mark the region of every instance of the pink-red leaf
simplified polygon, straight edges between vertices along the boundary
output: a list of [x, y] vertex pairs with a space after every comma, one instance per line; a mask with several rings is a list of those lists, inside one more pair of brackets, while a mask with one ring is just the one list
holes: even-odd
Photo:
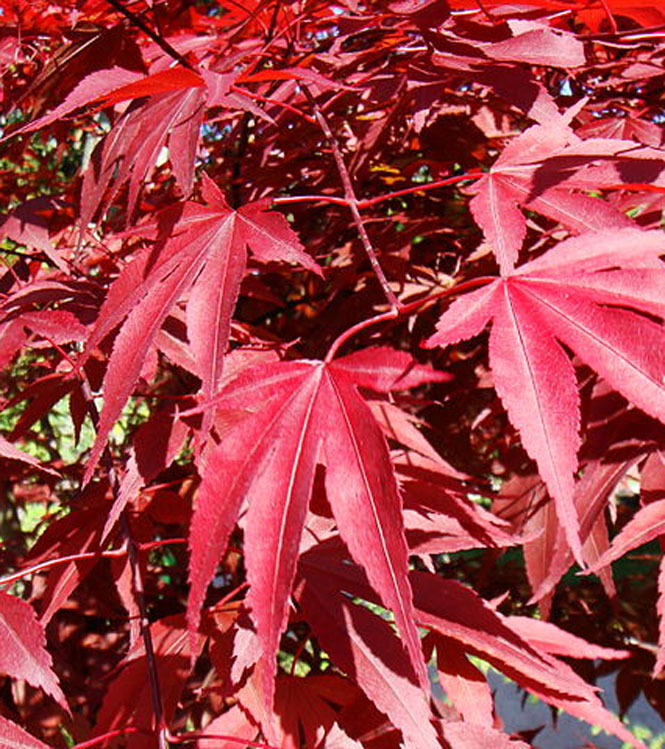
[[518, 739], [512, 739], [506, 734], [493, 728], [465, 722], [446, 722], [443, 727], [443, 732], [452, 749], [477, 749], [481, 747], [485, 749], [530, 749], [530, 745]]
[[425, 695], [416, 682], [414, 671], [387, 624], [362, 606], [354, 604], [340, 592], [333, 576], [328, 576], [324, 569], [309, 564], [302, 568], [304, 583], [298, 586], [297, 596], [307, 619], [325, 650], [329, 652], [335, 664], [353, 678], [377, 707], [388, 716], [395, 727], [401, 730], [408, 745], [415, 748], [439, 746], [430, 719], [430, 714]]
[[595, 572], [621, 557], [628, 552], [651, 541], [661, 535], [665, 534], [665, 498], [651, 503], [641, 508], [630, 521], [613, 540], [609, 548], [592, 567], [587, 570], [588, 573]]
[[[652, 275], [662, 278], [665, 270], [658, 258], [665, 246], [662, 233], [625, 229], [613, 232], [589, 234], [560, 243], [554, 249], [495, 282], [460, 299], [442, 317], [427, 345], [447, 345], [477, 332], [483, 321], [493, 319], [490, 337], [490, 359], [496, 387], [512, 421], [520, 431], [526, 451], [536, 460], [540, 473], [556, 503], [558, 519], [566, 534], [567, 541], [579, 562], [583, 559], [575, 499], [573, 475], [577, 468], [579, 404], [573, 367], [559, 342], [564, 343], [607, 379], [608, 383], [649, 414], [665, 422], [665, 356], [662, 345], [663, 327], [636, 312], [662, 310], [648, 283], [642, 299], [633, 268], [650, 268]], [[604, 276], [611, 268], [618, 288], [613, 292]], [[616, 265], [631, 258], [631, 270], [623, 271]], [[607, 306], [613, 302], [636, 310]], [[598, 277], [605, 282], [597, 288]]]
[[55, 699], [67, 711], [67, 703], [52, 667], [51, 657], [45, 648], [46, 642], [44, 631], [37, 620], [31, 605], [0, 590], [0, 633], [3, 644], [0, 654], [0, 669], [14, 678], [24, 679], [33, 686], [41, 688]]
[[494, 702], [490, 687], [482, 672], [473, 665], [459, 648], [454, 640], [438, 637], [437, 642], [437, 651], [436, 655], [439, 680], [444, 691], [466, 723], [485, 727], [489, 729], [493, 728], [494, 722]]
[[111, 288], [109, 297], [87, 347], [89, 353], [117, 324], [123, 324], [116, 338], [103, 385], [104, 403], [96, 439], [86, 473], [88, 481], [103, 449], [109, 431], [119, 416], [140, 374], [145, 359], [164, 321], [178, 300], [188, 293], [187, 326], [198, 373], [202, 382], [202, 394], [206, 400], [215, 393], [221, 381], [222, 361], [228, 342], [231, 316], [237, 299], [246, 262], [247, 245], [262, 258], [292, 260], [312, 269], [319, 268], [307, 255], [283, 217], [265, 210], [265, 204], [250, 204], [235, 212], [228, 207], [221, 192], [210, 179], [204, 178], [205, 197], [210, 205], [187, 204], [157, 257], [142, 255], [126, 268]]
[[0, 715], [0, 738], [2, 745], [5, 749], [50, 749], [47, 745], [40, 741], [16, 724]]
[[[286, 621], [288, 595], [292, 584], [299, 545], [317, 463], [326, 465], [325, 488], [338, 526], [355, 559], [365, 567], [370, 580], [386, 606], [391, 609], [421, 683], [427, 683], [421, 648], [413, 617], [400, 498], [385, 439], [352, 378], [360, 357], [351, 357], [348, 372], [345, 358], [328, 364], [312, 361], [267, 364], [242, 371], [213, 402], [224, 410], [245, 409], [249, 415], [230, 426], [218, 447], [211, 448], [206, 456], [202, 482], [190, 530], [190, 580], [192, 584], [188, 606], [189, 627], [196, 628], [202, 599], [244, 500], [249, 504], [245, 530], [245, 543], [250, 593], [248, 597], [264, 656], [265, 693], [270, 700], [278, 640]], [[388, 368], [389, 381], [397, 382], [407, 363], [398, 355], [399, 371]], [[437, 380], [438, 374], [429, 370], [426, 377]], [[417, 375], [419, 382], [425, 377], [425, 369]]]

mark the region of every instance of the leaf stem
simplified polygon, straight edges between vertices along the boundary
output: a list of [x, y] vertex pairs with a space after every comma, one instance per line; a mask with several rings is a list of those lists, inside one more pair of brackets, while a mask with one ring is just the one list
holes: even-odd
[[435, 189], [460, 183], [466, 181], [473, 181], [485, 176], [485, 172], [471, 172], [445, 178], [431, 182], [414, 186], [365, 200], [359, 201], [359, 207], [364, 208], [372, 206], [391, 199], [408, 195], [413, 193]]
[[345, 198], [326, 195], [299, 195], [295, 196], [283, 196], [270, 199], [272, 203], [277, 205], [304, 202], [325, 202], [343, 206], [347, 206], [348, 202]]
[[252, 741], [227, 735], [217, 734], [206, 734], [199, 731], [180, 735], [168, 733], [168, 739], [170, 743], [182, 744], [191, 742], [204, 740], [211, 740], [235, 742], [246, 747], [252, 747], [258, 749], [278, 749], [272, 745], [260, 742]]
[[382, 269], [368, 235], [358, 208], [358, 202], [349, 173], [341, 153], [339, 142], [330, 127], [318, 104], [305, 83], [301, 82], [300, 87], [313, 109], [314, 115], [330, 146], [342, 184], [345, 198], [363, 246], [373, 270], [379, 281], [386, 297], [391, 306], [397, 311], [400, 306], [399, 301], [390, 287], [387, 279]]
[[100, 735], [89, 740], [77, 744], [71, 749], [88, 749], [99, 744], [104, 742], [109, 739], [119, 736], [130, 734], [139, 734], [150, 735], [150, 732], [134, 727], [125, 727], [127, 728], [114, 730]]
[[303, 651], [306, 646], [309, 639], [309, 635], [302, 639], [297, 648], [294, 654], [290, 670], [290, 676], [294, 676], [297, 663]]
[[600, 0], [600, 4], [601, 4], [606, 14], [612, 33], [616, 34], [618, 31], [617, 23], [607, 3], [607, 0]]
[[184, 67], [196, 72], [195, 67], [191, 64], [173, 47], [164, 39], [156, 33], [138, 16], [132, 11], [127, 8], [118, 0], [106, 0], [106, 2], [123, 15], [134, 25], [142, 31], [166, 53]]
[[230, 90], [262, 103], [266, 103], [275, 106], [281, 107], [286, 110], [301, 117], [311, 124], [316, 124], [316, 120], [308, 114], [293, 106], [285, 102], [282, 102], [250, 91], [234, 84], [232, 84]]
[[393, 307], [388, 311], [368, 319], [363, 320], [345, 331], [333, 342], [324, 360], [327, 364], [331, 361], [339, 349], [346, 341], [359, 332], [380, 322], [395, 319], [399, 316], [401, 308]]
[[211, 607], [210, 607], [209, 611], [214, 612], [222, 609], [233, 598], [239, 593], [243, 590], [250, 586], [246, 580], [228, 593], [219, 601]]
[[[439, 188], [478, 179], [484, 176], [483, 172], [475, 173], [471, 172], [445, 178], [428, 183], [417, 185], [371, 198], [357, 201], [358, 209], [368, 208], [388, 200], [411, 194]], [[325, 195], [297, 195], [295, 196], [284, 196], [273, 198], [272, 202], [277, 205], [304, 202], [325, 202], [338, 205], [349, 206], [348, 198]]]
[[0, 586], [8, 585], [26, 576], [40, 572], [58, 565], [74, 561], [105, 557], [118, 557], [125, 556], [128, 552], [124, 549], [116, 549], [100, 552], [88, 552], [63, 556], [42, 562], [20, 570], [0, 578]]
[[404, 316], [436, 300], [455, 294], [461, 293], [477, 287], [485, 285], [494, 281], [495, 277], [484, 276], [468, 280], [454, 286], [440, 290], [422, 298], [406, 304], [400, 303], [399, 308], [394, 308], [386, 312], [359, 322], [342, 333], [332, 344], [324, 360], [327, 364], [331, 361], [341, 346], [357, 333], [378, 323]]
[[[120, 548], [103, 551], [87, 552], [62, 556], [41, 562], [26, 568], [21, 569], [0, 578], [0, 586], [8, 585], [26, 576], [37, 573], [56, 566], [74, 561], [78, 561], [96, 558], [115, 558], [124, 556], [128, 554], [127, 548]], [[182, 538], [169, 538], [143, 543], [138, 545], [139, 551], [146, 551], [166, 545], [179, 544], [186, 544], [188, 539]]]

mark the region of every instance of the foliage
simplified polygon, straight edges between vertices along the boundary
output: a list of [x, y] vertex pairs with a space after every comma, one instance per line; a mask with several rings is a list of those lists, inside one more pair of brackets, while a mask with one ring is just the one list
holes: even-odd
[[205, 0], [20, 0], [2, 5], [2, 190], [7, 208], [0, 222], [0, 359], [3, 388], [0, 453], [3, 471], [0, 737], [5, 747], [208, 746], [521, 748], [537, 744], [536, 732], [507, 735], [481, 665], [491, 665], [538, 698], [637, 747], [644, 746], [602, 702], [592, 682], [614, 670], [622, 712], [642, 690], [663, 716], [665, 704], [657, 684], [665, 663], [665, 565], [658, 542], [665, 534], [665, 276], [662, 31], [665, 12], [638, 0], [394, 0], [319, 2]]

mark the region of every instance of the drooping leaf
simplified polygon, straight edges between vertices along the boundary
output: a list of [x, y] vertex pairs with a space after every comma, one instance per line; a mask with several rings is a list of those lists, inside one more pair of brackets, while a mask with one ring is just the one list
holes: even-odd
[[121, 482], [112, 507], [108, 513], [101, 538], [102, 542], [107, 538], [128, 502], [132, 501], [141, 489], [171, 463], [182, 446], [188, 428], [172, 411], [163, 410], [158, 412], [138, 429], [135, 437], [133, 450], [127, 466], [127, 470]]
[[582, 638], [565, 631], [549, 622], [527, 617], [517, 616], [510, 616], [508, 620], [511, 627], [526, 640], [536, 645], [541, 649], [553, 655], [563, 656], [573, 658], [603, 659], [608, 660], [621, 659], [629, 657], [629, 651], [601, 647], [588, 642]]
[[410, 747], [433, 747], [439, 745], [430, 720], [430, 713], [424, 693], [417, 685], [414, 671], [406, 655], [396, 644], [396, 640], [388, 625], [365, 608], [354, 604], [341, 593], [333, 576], [327, 576], [316, 564], [316, 550], [302, 558], [307, 562], [300, 568], [305, 583], [298, 586], [297, 597], [307, 619], [318, 639], [337, 665], [358, 683], [373, 703], [388, 716], [395, 727], [402, 731], [405, 740]]
[[586, 573], [593, 573], [615, 561], [628, 552], [651, 541], [665, 533], [665, 498], [651, 503], [641, 508], [612, 541], [610, 547]]
[[48, 749], [48, 746], [28, 733], [16, 724], [0, 715], [0, 739], [6, 749]]
[[56, 471], [42, 464], [35, 458], [31, 455], [15, 447], [11, 442], [0, 436], [0, 457], [7, 459], [24, 463], [52, 475], [58, 476]]
[[[446, 376], [415, 364], [404, 354], [381, 349], [377, 355], [381, 366], [365, 364], [366, 355], [353, 355], [328, 363], [305, 361], [270, 364], [246, 370], [228, 385], [215, 403], [219, 409], [245, 408], [253, 415], [232, 426], [217, 447], [208, 455], [190, 532], [191, 565], [188, 621], [195, 628], [204, 594], [245, 498], [249, 504], [245, 535], [250, 592], [248, 598], [268, 665], [273, 663], [280, 634], [286, 622], [287, 608], [304, 521], [318, 462], [326, 466], [326, 491], [340, 531], [356, 560], [363, 565], [386, 606], [391, 608], [419, 678], [426, 684], [420, 646], [413, 622], [408, 583], [406, 579], [407, 559], [399, 494], [385, 439], [357, 389], [357, 384], [383, 391], [406, 383], [440, 379]], [[271, 681], [275, 672], [269, 666], [266, 678]]]
[[446, 722], [443, 727], [443, 732], [452, 749], [474, 749], [481, 746], [488, 749], [529, 749], [529, 745], [523, 741], [516, 739], [512, 739], [504, 733], [493, 728], [460, 721], [461, 722]]
[[494, 701], [490, 687], [482, 672], [473, 665], [458, 647], [456, 642], [442, 637], [438, 637], [436, 657], [439, 681], [444, 691], [466, 723], [485, 727], [491, 729], [494, 724]]
[[[132, 735], [127, 738], [129, 749], [148, 749], [154, 745], [154, 739], [148, 732], [155, 729], [152, 707], [152, 696], [144, 642], [139, 641], [123, 661], [119, 670], [110, 682], [97, 718], [94, 734], [98, 736], [116, 729], [131, 726], [142, 729], [148, 733]], [[184, 627], [183, 615], [174, 615], [155, 622], [151, 627], [159, 681], [162, 687], [163, 708], [166, 720], [170, 720], [176, 707], [189, 672], [190, 658], [196, 658], [205, 644], [205, 637], [201, 635], [191, 636]]]
[[[220, 749], [238, 749], [239, 741], [243, 739], [250, 741], [255, 740], [259, 731], [258, 726], [250, 721], [245, 712], [237, 705], [233, 705], [231, 709], [216, 717], [209, 723], [202, 732], [202, 738], [195, 743], [196, 749], [209, 749], [214, 739], [214, 745]], [[222, 736], [226, 736], [228, 740], [223, 739]]]

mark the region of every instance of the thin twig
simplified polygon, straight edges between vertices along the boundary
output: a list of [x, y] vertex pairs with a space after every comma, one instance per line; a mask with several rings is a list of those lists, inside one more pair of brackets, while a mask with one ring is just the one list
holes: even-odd
[[478, 277], [461, 283], [458, 285], [443, 289], [427, 296], [406, 304], [400, 303], [400, 307], [387, 312], [359, 322], [342, 333], [332, 344], [324, 360], [327, 364], [333, 359], [340, 347], [354, 335], [378, 323], [403, 317], [424, 306], [445, 297], [463, 292], [495, 281], [496, 277]]
[[278, 748], [266, 743], [258, 742], [220, 734], [207, 734], [200, 732], [194, 732], [186, 734], [168, 734], [168, 740], [172, 743], [180, 744], [189, 743], [195, 741], [218, 741], [235, 742], [244, 746], [259, 749], [276, 749]]
[[134, 25], [142, 31], [165, 52], [176, 61], [184, 67], [196, 72], [195, 67], [188, 61], [171, 45], [164, 39], [156, 33], [138, 16], [127, 8], [118, 0], [106, 0], [106, 2], [123, 15]]
[[[145, 650], [153, 713], [158, 733], [158, 749], [168, 749], [161, 692], [145, 597], [143, 582], [138, 555], [138, 548], [132, 533], [126, 508], [120, 516], [120, 525], [126, 543], [131, 573], [132, 589], [140, 615], [140, 632]], [[81, 389], [87, 404], [89, 414], [96, 430], [99, 428], [99, 414], [85, 373], [81, 368]], [[114, 502], [119, 498], [120, 484], [107, 443], [102, 455], [102, 461], [106, 466]]]
[[311, 124], [316, 124], [315, 119], [290, 104], [266, 97], [248, 90], [239, 86], [232, 84], [230, 88], [231, 91], [241, 94], [259, 102], [265, 103], [276, 106], [281, 107], [294, 114], [301, 117]]
[[394, 310], [398, 310], [400, 306], [399, 300], [391, 289], [379, 262], [364, 225], [358, 206], [358, 202], [349, 173], [343, 158], [338, 141], [321, 110], [306, 84], [300, 82], [300, 86], [311, 106], [315, 117], [330, 146], [342, 184], [346, 201], [352, 214], [353, 220], [364, 248], [374, 272], [380, 283], [387, 299]]
[[453, 176], [414, 186], [389, 193], [372, 198], [359, 201], [358, 206], [362, 208], [370, 207], [385, 201], [414, 193], [426, 191], [456, 184], [463, 182], [477, 180], [487, 175], [483, 172], [472, 172]]
[[606, 0], [599, 0], [605, 12], [610, 26], [610, 30], [614, 33], [617, 33], [618, 29], [615, 19], [608, 5]]
[[[428, 183], [415, 185], [407, 188], [366, 199], [358, 200], [357, 205], [358, 209], [368, 208], [386, 201], [416, 193], [427, 191], [466, 182], [470, 182], [482, 178], [486, 174], [482, 172], [471, 172], [445, 178]], [[273, 204], [277, 205], [304, 202], [325, 202], [336, 205], [349, 206], [348, 198], [319, 194], [307, 195], [283, 196], [272, 198]]]
[[89, 740], [75, 745], [71, 749], [88, 749], [112, 738], [119, 736], [130, 734], [139, 734], [150, 735], [148, 731], [134, 727], [125, 727], [127, 728], [114, 730], [100, 735]]
[[[107, 558], [114, 558], [126, 556], [129, 551], [125, 548], [102, 551], [90, 552], [85, 552], [57, 557], [53, 559], [47, 560], [16, 571], [0, 578], [0, 586], [8, 585], [31, 574], [35, 574], [59, 565], [67, 563], [92, 559]], [[181, 538], [159, 540], [142, 544], [139, 544], [139, 550], [144, 551], [159, 547], [166, 545], [187, 543], [187, 539]]]
[[332, 360], [340, 347], [350, 338], [357, 333], [380, 322], [396, 319], [398, 317], [401, 307], [393, 307], [391, 310], [360, 322], [343, 332], [332, 344], [324, 360], [327, 363]]

